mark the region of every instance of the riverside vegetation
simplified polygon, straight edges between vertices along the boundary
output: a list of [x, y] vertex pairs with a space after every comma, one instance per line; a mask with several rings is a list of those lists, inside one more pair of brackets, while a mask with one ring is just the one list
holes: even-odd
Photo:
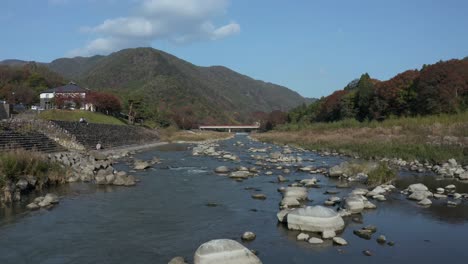
[[259, 140], [284, 144], [295, 144], [310, 149], [326, 151], [337, 151], [344, 154], [366, 158], [401, 158], [407, 160], [413, 160], [428, 161], [436, 163], [441, 163], [453, 158], [464, 164], [468, 164], [468, 111], [463, 113], [451, 115], [447, 114], [422, 117], [409, 117], [394, 119], [389, 119], [382, 122], [375, 121], [361, 122], [354, 120], [346, 120], [329, 123], [299, 124], [289, 124], [278, 127], [275, 131], [253, 135]]
[[1, 202], [9, 203], [9, 202], [21, 200], [21, 193], [27, 192], [29, 190], [41, 190], [47, 186], [65, 182], [66, 176], [68, 172], [66, 168], [57, 163], [50, 160], [42, 154], [37, 152], [22, 150], [12, 150], [8, 151], [5, 151], [0, 154], [0, 187], [3, 191], [0, 196]]

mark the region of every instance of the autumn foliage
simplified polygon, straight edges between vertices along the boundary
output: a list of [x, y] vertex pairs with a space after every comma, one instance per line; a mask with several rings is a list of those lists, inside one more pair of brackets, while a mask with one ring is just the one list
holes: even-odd
[[86, 98], [86, 102], [91, 104], [95, 107], [96, 111], [101, 112], [107, 114], [115, 114], [119, 112], [122, 108], [122, 103], [120, 99], [115, 95], [110, 93], [102, 92], [93, 92], [95, 91], [87, 93]]
[[288, 119], [290, 123], [311, 122], [328, 122], [346, 119], [356, 119], [360, 121], [369, 120], [384, 120], [394, 116], [410, 116], [460, 112], [468, 109], [468, 59], [455, 60], [441, 61], [433, 65], [423, 66], [421, 70], [409, 70], [399, 74], [389, 80], [381, 82], [370, 78], [369, 74], [363, 74], [360, 79], [355, 80], [346, 86], [344, 90], [339, 90], [328, 96], [321, 99], [307, 107], [301, 106], [289, 112]]

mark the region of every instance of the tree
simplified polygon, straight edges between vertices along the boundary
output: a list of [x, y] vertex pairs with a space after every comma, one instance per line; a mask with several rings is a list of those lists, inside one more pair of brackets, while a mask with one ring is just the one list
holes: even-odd
[[374, 85], [368, 73], [364, 73], [360, 78], [357, 87], [357, 93], [355, 99], [355, 104], [357, 108], [357, 118], [360, 122], [371, 117], [370, 108], [372, 100], [374, 94], [373, 87]]
[[86, 103], [90, 103], [94, 105], [97, 111], [107, 114], [111, 114], [114, 115], [119, 113], [122, 108], [122, 104], [120, 99], [115, 95], [110, 93], [102, 92], [91, 92], [86, 95]]

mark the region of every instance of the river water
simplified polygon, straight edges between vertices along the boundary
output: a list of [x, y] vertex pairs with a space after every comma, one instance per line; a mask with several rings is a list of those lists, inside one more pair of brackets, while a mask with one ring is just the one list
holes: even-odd
[[[276, 189], [287, 184], [277, 184], [276, 177], [282, 173], [274, 170], [273, 176], [262, 175], [240, 182], [215, 174], [212, 169], [222, 165], [233, 167], [241, 165], [250, 166], [254, 163], [247, 149], [251, 147], [264, 147], [269, 145], [251, 141], [246, 136], [238, 136], [233, 139], [220, 142], [220, 149], [229, 151], [241, 157], [240, 163], [219, 160], [211, 157], [192, 156], [188, 145], [170, 145], [136, 154], [136, 158], [149, 160], [156, 156], [162, 158], [162, 163], [147, 171], [134, 173], [141, 181], [136, 187], [99, 187], [89, 184], [71, 184], [53, 190], [61, 195], [61, 203], [52, 209], [30, 212], [24, 211], [24, 204], [0, 209], [0, 264], [34, 263], [39, 264], [79, 263], [167, 263], [172, 257], [183, 256], [192, 262], [193, 254], [199, 245], [212, 239], [227, 238], [238, 240], [244, 231], [253, 231], [258, 237], [244, 246], [258, 251], [259, 258], [265, 263], [419, 263], [464, 262], [468, 254], [468, 205], [466, 201], [454, 208], [447, 207], [444, 201], [437, 201], [429, 208], [422, 208], [397, 192], [387, 196], [387, 202], [376, 202], [378, 209], [365, 211], [360, 217], [362, 224], [345, 218], [346, 228], [340, 236], [347, 240], [350, 245], [343, 247], [332, 246], [330, 241], [318, 246], [296, 241], [297, 232], [289, 230], [277, 222], [276, 214], [281, 196]], [[323, 204], [327, 197], [324, 192], [335, 187], [336, 181], [321, 175], [313, 175], [320, 180], [320, 188], [309, 189], [309, 205]], [[404, 188], [410, 183], [422, 181], [432, 187], [443, 187], [451, 181], [437, 181], [432, 177], [404, 172], [397, 184]], [[303, 152], [302, 157], [315, 159], [314, 163], [305, 161], [303, 165], [329, 166], [343, 162], [343, 157], [321, 157], [314, 153]], [[354, 235], [352, 231], [370, 223], [379, 229], [372, 240], [364, 240]], [[293, 170], [286, 177], [291, 180], [311, 178], [310, 174]], [[374, 240], [381, 233], [390, 241], [395, 241], [395, 246], [381, 245]], [[255, 193], [262, 193], [267, 196], [267, 200], [255, 200], [250, 197]], [[467, 184], [456, 183], [459, 192], [468, 192]], [[115, 165], [118, 169], [131, 170], [127, 163], [123, 162]], [[340, 189], [338, 196], [344, 197], [351, 189]], [[373, 255], [369, 257], [363, 254], [362, 250], [370, 250]], [[234, 146], [235, 141], [242, 141], [246, 146]], [[217, 207], [209, 207], [206, 203], [217, 203]], [[273, 150], [280, 148], [272, 145]]]

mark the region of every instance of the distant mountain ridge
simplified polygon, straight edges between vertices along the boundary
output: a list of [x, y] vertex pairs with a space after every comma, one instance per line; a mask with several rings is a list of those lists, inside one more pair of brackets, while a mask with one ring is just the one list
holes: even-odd
[[[211, 123], [220, 122], [242, 122], [249, 121], [250, 113], [257, 111], [269, 112], [275, 110], [287, 111], [299, 105], [311, 101], [286, 87], [253, 79], [222, 66], [203, 67], [194, 65], [165, 52], [151, 48], [136, 48], [122, 50], [106, 56], [63, 58], [57, 59], [49, 63], [39, 63], [69, 80], [73, 80], [82, 86], [97, 90], [108, 91], [118, 94], [125, 102], [129, 99], [138, 99], [148, 106], [146, 111], [152, 111], [167, 115], [177, 115], [183, 118], [190, 118], [197, 122]], [[7, 60], [0, 63], [9, 65], [13, 64], [17, 66], [28, 62], [16, 60]]]

